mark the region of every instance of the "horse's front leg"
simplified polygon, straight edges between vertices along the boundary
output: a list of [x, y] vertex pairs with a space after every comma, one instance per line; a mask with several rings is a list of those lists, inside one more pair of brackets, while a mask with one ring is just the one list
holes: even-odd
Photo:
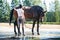
[[37, 34], [40, 35], [39, 32], [39, 19], [37, 19]]
[[34, 35], [34, 30], [36, 19], [33, 19], [33, 23], [32, 30], [32, 35]]

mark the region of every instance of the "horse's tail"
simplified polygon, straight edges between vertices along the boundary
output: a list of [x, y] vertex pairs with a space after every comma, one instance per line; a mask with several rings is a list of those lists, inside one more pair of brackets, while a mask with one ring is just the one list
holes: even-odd
[[10, 25], [12, 20], [13, 14], [14, 9], [13, 8], [10, 12], [10, 18], [9, 22], [10, 21], [9, 23]]

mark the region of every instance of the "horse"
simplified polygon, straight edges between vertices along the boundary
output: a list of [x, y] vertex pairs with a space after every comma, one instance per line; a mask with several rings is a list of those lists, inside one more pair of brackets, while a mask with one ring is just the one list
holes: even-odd
[[[33, 25], [32, 25], [32, 35], [34, 35], [34, 27], [35, 27], [35, 24], [37, 22], [37, 33], [38, 35], [41, 35], [39, 34], [39, 19], [42, 19], [44, 17], [44, 13], [46, 13], [46, 11], [43, 10], [43, 8], [41, 6], [35, 5], [35, 6], [31, 6], [30, 8], [25, 8], [25, 7], [23, 9], [24, 10], [25, 19], [32, 18], [33, 19]], [[18, 15], [17, 15], [17, 11], [14, 10], [13, 8], [10, 14], [10, 24], [13, 16], [14, 14], [15, 20], [14, 24], [15, 26], [17, 25], [17, 21], [16, 21], [18, 17]], [[16, 31], [15, 30], [14, 31], [16, 33]], [[42, 21], [41, 21], [42, 22]], [[15, 29], [15, 28], [14, 29]]]

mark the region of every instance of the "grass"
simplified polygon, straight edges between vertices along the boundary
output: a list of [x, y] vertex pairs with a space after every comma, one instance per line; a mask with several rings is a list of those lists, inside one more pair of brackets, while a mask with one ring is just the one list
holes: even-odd
[[[42, 22], [44, 23], [39, 22], [39, 23], [44, 24], [56, 24], [60, 25], [60, 22]], [[27, 21], [24, 23], [28, 24], [32, 24], [34, 22], [32, 21]], [[1, 23], [10, 23], [8, 22], [0, 22]]]
[[[60, 22], [42, 22], [44, 23], [39, 22], [39, 23], [44, 24], [60, 24]], [[32, 21], [27, 21], [26, 24], [32, 24], [34, 22]]]
[[60, 24], [60, 22], [43, 22], [43, 24]]

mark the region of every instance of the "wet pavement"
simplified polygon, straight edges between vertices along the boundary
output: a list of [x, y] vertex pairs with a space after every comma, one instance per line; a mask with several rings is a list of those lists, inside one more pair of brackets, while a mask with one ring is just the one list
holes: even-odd
[[[25, 26], [25, 35], [24, 37], [21, 33], [21, 36], [14, 36], [14, 30], [13, 32], [14, 28], [12, 27], [10, 27], [0, 26], [0, 40], [60, 40], [60, 29], [52, 29], [54, 28], [50, 29], [43, 29], [39, 28], [40, 30], [39, 29], [40, 35], [37, 35], [36, 29], [34, 29], [35, 33], [34, 31], [35, 35], [32, 35], [31, 30], [30, 28], [26, 28]], [[22, 28], [21, 31], [22, 33]]]
[[60, 37], [56, 38], [45, 38], [41, 39], [40, 37], [34, 37], [30, 36], [32, 37], [25, 36], [21, 37], [21, 36], [17, 37], [13, 37], [5, 38], [0, 38], [0, 40], [60, 40]]

